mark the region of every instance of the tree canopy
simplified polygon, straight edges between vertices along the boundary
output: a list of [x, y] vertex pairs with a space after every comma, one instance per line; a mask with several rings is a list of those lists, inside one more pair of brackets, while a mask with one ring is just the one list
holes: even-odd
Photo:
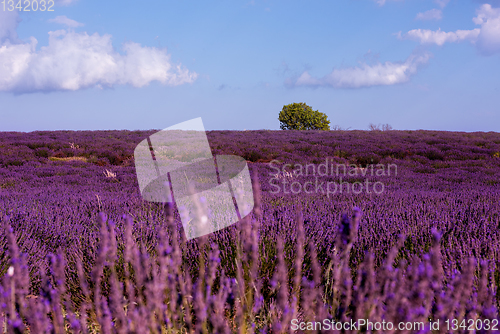
[[284, 105], [279, 115], [280, 127], [283, 130], [330, 130], [329, 121], [326, 114], [313, 109], [305, 103], [291, 103], [293, 104]]

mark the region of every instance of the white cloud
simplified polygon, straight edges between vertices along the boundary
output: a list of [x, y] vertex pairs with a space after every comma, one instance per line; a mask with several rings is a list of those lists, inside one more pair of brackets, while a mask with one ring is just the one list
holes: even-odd
[[[451, 0], [434, 0], [434, 1], [440, 8], [444, 8], [448, 3]], [[388, 1], [405, 1], [403, 0], [373, 0], [374, 2], [380, 6], [384, 6]]]
[[130, 42], [124, 43], [122, 47], [125, 54], [120, 54], [113, 48], [110, 35], [79, 33], [63, 30], [49, 32], [49, 44], [36, 50], [37, 41], [32, 36], [30, 43], [18, 44], [7, 42], [0, 46], [0, 64], [5, 65], [0, 68], [0, 91], [9, 91], [19, 93], [42, 91], [69, 90], [76, 90], [91, 87], [109, 87], [120, 84], [129, 84], [135, 87], [142, 87], [153, 81], [158, 81], [164, 84], [173, 86], [192, 82], [197, 79], [197, 74], [172, 63], [165, 49], [150, 47], [144, 47], [136, 43]]
[[[75, 90], [91, 87], [110, 87], [121, 84], [129, 84], [135, 87], [142, 87], [153, 81], [158, 81], [164, 84], [173, 86], [196, 81], [197, 74], [171, 62], [170, 56], [165, 49], [150, 47], [144, 47], [136, 43], [130, 42], [122, 44], [123, 54], [113, 48], [110, 35], [76, 33], [70, 30], [61, 30], [49, 32], [49, 44], [37, 50], [37, 40], [31, 36], [29, 43], [20, 41], [16, 32], [20, 19], [17, 11], [0, 11], [0, 91], [23, 93], [40, 91]], [[62, 15], [48, 21], [66, 25], [71, 28], [83, 25]], [[56, 0], [56, 5], [70, 5], [74, 0]]]
[[379, 6], [383, 6], [385, 4], [386, 0], [375, 0], [375, 1]]
[[50, 22], [65, 25], [71, 28], [79, 27], [85, 25], [81, 23], [71, 19], [63, 15], [64, 16], [58, 16], [53, 19], [49, 19], [48, 22]]
[[440, 7], [442, 8], [446, 7], [446, 6], [449, 2], [451, 0], [435, 0], [434, 2]]
[[488, 4], [483, 4], [477, 12], [477, 16], [472, 20], [476, 24], [481, 25], [481, 30], [476, 43], [477, 46], [483, 54], [488, 55], [495, 53], [500, 51], [500, 8], [492, 8], [492, 6]]
[[76, 2], [78, 0], [55, 0], [56, 5], [67, 6], [71, 4]]
[[442, 11], [439, 9], [432, 9], [422, 13], [418, 13], [416, 17], [417, 20], [441, 20], [442, 18]]
[[500, 52], [500, 8], [494, 8], [489, 4], [483, 4], [477, 11], [477, 16], [473, 18], [473, 22], [482, 27], [469, 30], [457, 30], [453, 32], [444, 32], [439, 29], [436, 31], [421, 29], [414, 29], [403, 35], [399, 32], [398, 37], [402, 39], [418, 40], [421, 44], [431, 44], [442, 45], [451, 42], [459, 42], [467, 40], [475, 44], [481, 53], [485, 55], [489, 55]]
[[290, 86], [309, 86], [314, 87], [327, 86], [335, 88], [357, 88], [384, 85], [393, 85], [407, 82], [412, 75], [415, 74], [419, 66], [428, 62], [430, 55], [429, 53], [421, 55], [411, 55], [405, 62], [392, 62], [378, 63], [371, 65], [362, 62], [360, 66], [336, 69], [322, 78], [318, 79], [313, 77], [306, 71], [296, 79], [288, 79], [286, 83]]
[[474, 0], [474, 2], [476, 2], [484, 4], [496, 5], [500, 5], [500, 0]]
[[423, 29], [415, 29], [410, 31], [403, 36], [399, 35], [401, 39], [405, 39], [416, 40], [423, 44], [431, 44], [442, 45], [448, 42], [458, 42], [466, 40], [474, 41], [480, 33], [480, 29], [468, 30], [458, 30], [454, 32], [444, 32], [439, 29], [435, 31]]
[[18, 38], [16, 30], [17, 26], [20, 21], [19, 14], [18, 16], [18, 11], [14, 11], [0, 10], [0, 45], [8, 40], [11, 42], [16, 42]]
[[[386, 4], [389, 0], [374, 0], [376, 4], [379, 4], [377, 5], [382, 6]], [[393, 1], [403, 1], [401, 0], [390, 0]]]

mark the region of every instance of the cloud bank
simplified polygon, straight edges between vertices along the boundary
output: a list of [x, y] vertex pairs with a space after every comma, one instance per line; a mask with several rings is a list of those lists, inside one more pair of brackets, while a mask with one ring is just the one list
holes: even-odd
[[[37, 50], [37, 40], [32, 36], [29, 42], [22, 42], [18, 40], [16, 29], [19, 22], [17, 13], [0, 11], [0, 65], [0, 91], [19, 93], [60, 91], [73, 91], [93, 87], [110, 87], [127, 84], [136, 87], [143, 87], [154, 81], [171, 86], [194, 82], [198, 75], [178, 65], [173, 64], [165, 49], [150, 47], [145, 47], [133, 42], [122, 43], [121, 53], [113, 48], [111, 34], [100, 35], [96, 33], [90, 35], [86, 32], [76, 32], [71, 29], [66, 29], [49, 32], [49, 41], [47, 46], [43, 46]], [[71, 27], [77, 27], [79, 23], [64, 16], [55, 18], [54, 22], [61, 23]], [[62, 1], [68, 4], [72, 1]]]
[[473, 22], [482, 27], [469, 30], [457, 30], [453, 32], [444, 32], [439, 29], [436, 31], [421, 29], [415, 29], [410, 31], [403, 35], [400, 32], [398, 35], [400, 39], [418, 40], [421, 44], [431, 44], [442, 45], [446, 43], [454, 42], [469, 41], [476, 45], [479, 51], [485, 55], [491, 55], [500, 51], [500, 8], [494, 8], [489, 4], [483, 4], [477, 11], [477, 16], [473, 18]]
[[336, 69], [322, 78], [318, 79], [313, 77], [306, 71], [301, 74], [297, 79], [288, 78], [285, 85], [292, 86], [328, 87], [339, 88], [358, 88], [385, 85], [391, 85], [400, 84], [408, 81], [412, 75], [416, 73], [419, 66], [428, 62], [431, 55], [427, 53], [422, 55], [411, 55], [405, 62], [392, 62], [378, 63], [371, 65], [363, 63], [356, 67], [352, 67]]

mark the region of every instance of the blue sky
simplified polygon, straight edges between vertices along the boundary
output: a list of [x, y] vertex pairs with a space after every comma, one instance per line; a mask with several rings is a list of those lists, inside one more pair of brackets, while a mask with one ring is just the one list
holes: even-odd
[[11, 11], [0, 2], [0, 126], [1, 131], [128, 129], [158, 129], [201, 116], [207, 130], [279, 129], [278, 114], [284, 104], [303, 102], [328, 115], [332, 125], [353, 129], [367, 129], [369, 123], [389, 123], [396, 129], [427, 129], [461, 131], [500, 131], [500, 0], [334, 0], [172, 1], [105, 1], [73, 0], [57, 0], [51, 11]]

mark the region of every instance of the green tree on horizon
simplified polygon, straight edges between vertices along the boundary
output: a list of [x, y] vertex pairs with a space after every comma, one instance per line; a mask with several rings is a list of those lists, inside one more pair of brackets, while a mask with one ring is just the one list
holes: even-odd
[[330, 130], [330, 122], [327, 117], [327, 115], [317, 110], [316, 111], [306, 104], [302, 102], [303, 103], [295, 103], [284, 105], [279, 115], [280, 127], [283, 130]]

